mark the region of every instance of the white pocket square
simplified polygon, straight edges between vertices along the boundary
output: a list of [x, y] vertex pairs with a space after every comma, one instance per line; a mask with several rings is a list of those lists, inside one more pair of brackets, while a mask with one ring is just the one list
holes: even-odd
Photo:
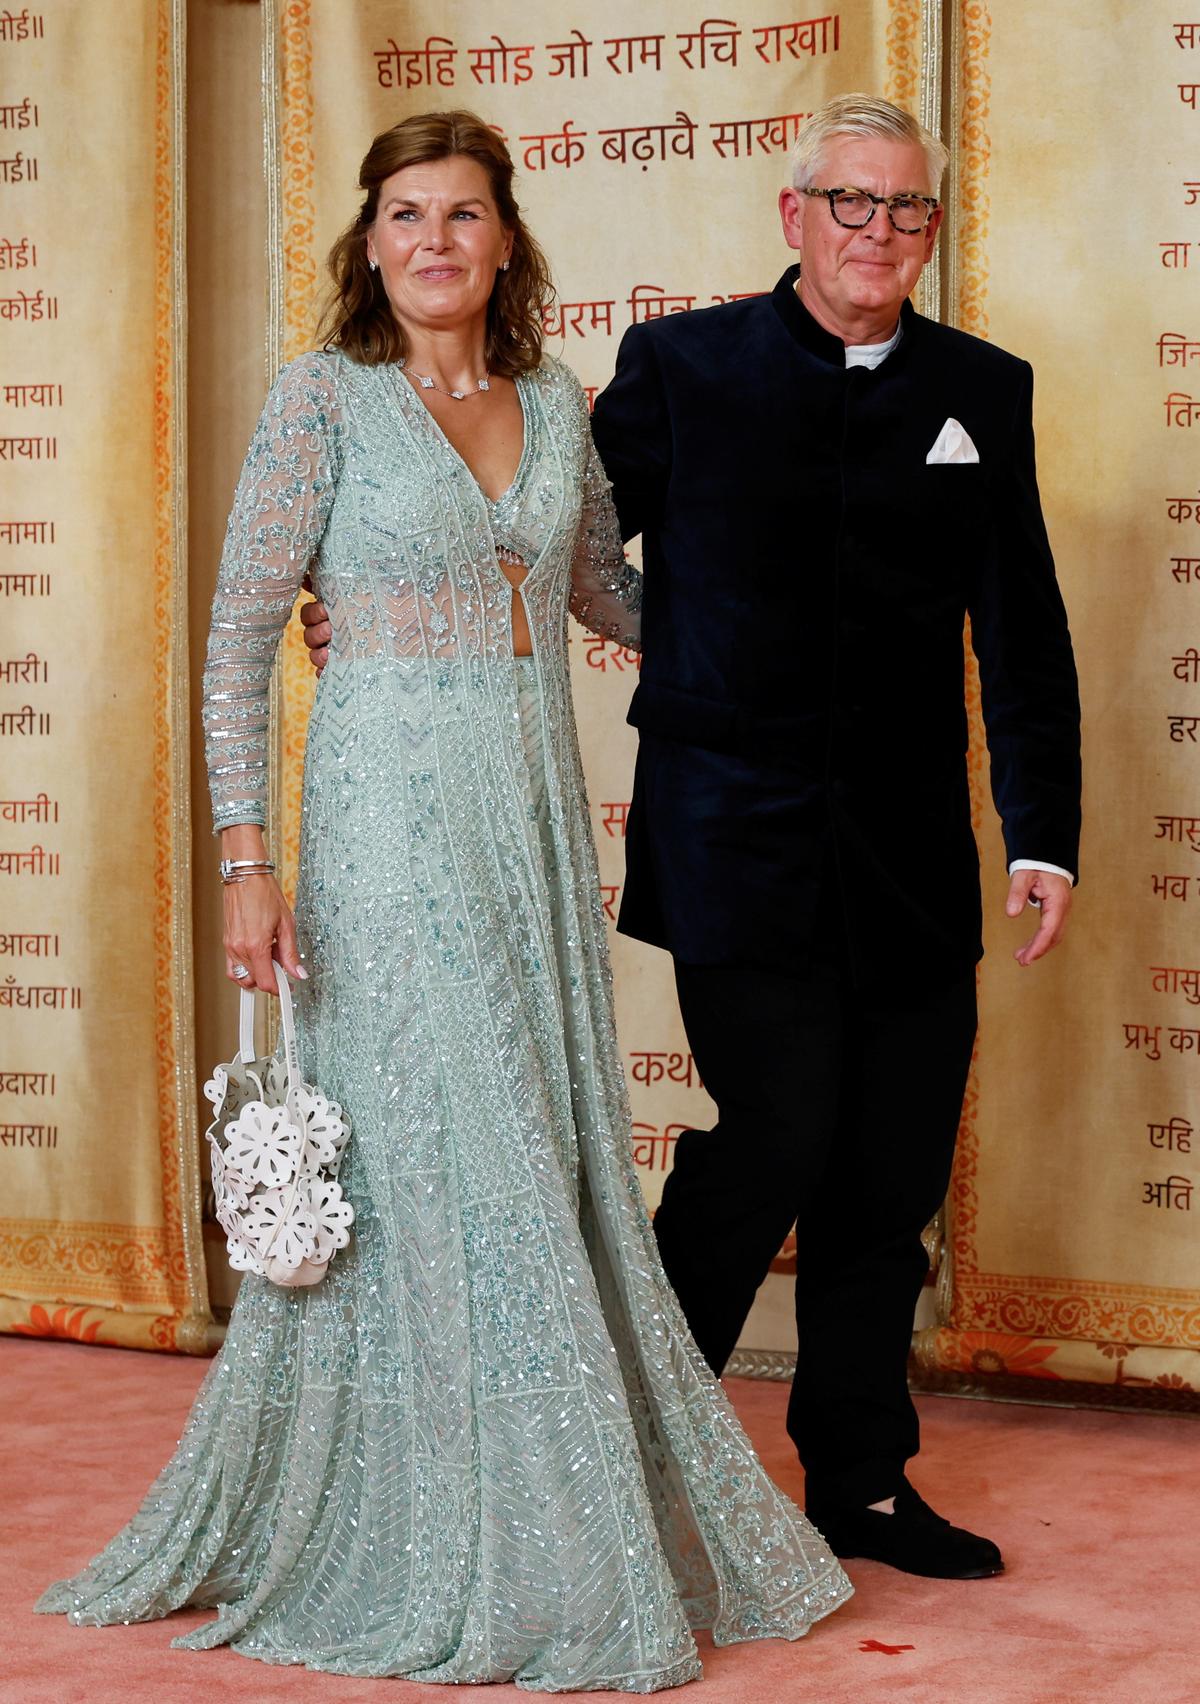
[[980, 459], [976, 448], [967, 432], [958, 421], [951, 417], [946, 420], [934, 444], [925, 458], [927, 464], [977, 464]]

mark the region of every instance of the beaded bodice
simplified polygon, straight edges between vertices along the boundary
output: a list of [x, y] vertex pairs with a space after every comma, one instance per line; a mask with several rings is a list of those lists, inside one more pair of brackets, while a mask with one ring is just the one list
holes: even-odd
[[228, 528], [216, 594], [204, 686], [204, 725], [215, 826], [265, 821], [268, 683], [273, 654], [306, 570], [329, 611], [334, 631], [331, 663], [345, 665], [376, 661], [481, 667], [512, 661], [511, 590], [496, 559], [497, 544], [519, 555], [529, 569], [521, 589], [540, 667], [566, 676], [566, 608], [594, 631], [637, 645], [641, 577], [624, 560], [606, 479], [591, 442], [583, 394], [571, 370], [553, 360], [517, 381], [525, 417], [524, 449], [512, 486], [493, 504], [397, 366], [361, 367], [332, 351], [304, 356], [284, 369], [270, 393], [247, 456]]

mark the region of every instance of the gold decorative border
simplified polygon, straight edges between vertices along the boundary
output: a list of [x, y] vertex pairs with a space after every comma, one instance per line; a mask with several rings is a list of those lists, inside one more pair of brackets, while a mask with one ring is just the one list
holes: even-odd
[[921, 42], [922, 0], [890, 0], [886, 28], [886, 51], [887, 73], [884, 90], [885, 98], [915, 114], [920, 102], [921, 80]]
[[1159, 1408], [1179, 1412], [1200, 1412], [1200, 1353], [1196, 1349], [986, 1331], [957, 1331], [935, 1328], [915, 1334], [909, 1369], [912, 1389], [1011, 1400], [1049, 1402], [1064, 1406]]
[[281, 42], [283, 206], [284, 266], [284, 360], [292, 360], [312, 347], [318, 270], [315, 249], [315, 234], [313, 121], [311, 0], [286, 0]]
[[25, 1295], [7, 1298], [25, 1305], [24, 1297], [52, 1295], [59, 1299], [82, 1300], [160, 1309], [172, 1293], [172, 1268], [178, 1260], [174, 1228], [24, 1219], [19, 1221], [0, 1221], [0, 1263], [10, 1284]]
[[[885, 98], [913, 113], [932, 134], [941, 135], [942, 77], [943, 46], [940, 0], [889, 0], [886, 26], [885, 47], [887, 70], [884, 88]], [[922, 274], [915, 293], [917, 310], [931, 319], [941, 318], [941, 281], [938, 269], [929, 265]]]
[[[948, 121], [950, 156], [943, 242], [943, 282], [949, 322], [986, 336], [986, 220], [990, 141], [987, 129], [990, 89], [987, 61], [990, 45], [991, 18], [987, 0], [957, 0], [947, 9]], [[966, 1324], [962, 1316], [962, 1282], [977, 1267], [974, 1239], [979, 1207], [976, 1184], [979, 1150], [979, 1041], [977, 1037], [966, 1085], [950, 1189], [943, 1212], [944, 1236], [936, 1289], [937, 1316], [941, 1325], [955, 1330]], [[987, 749], [982, 717], [980, 681], [968, 624], [964, 637], [964, 684], [969, 734], [967, 765], [973, 831], [979, 838], [988, 791]]]
[[[153, 409], [154, 504], [153, 644], [154, 648], [153, 765], [155, 860], [153, 996], [157, 1045], [157, 1117], [163, 1226], [153, 1227], [0, 1220], [0, 1265], [18, 1284], [57, 1294], [66, 1286], [78, 1295], [162, 1308], [165, 1301], [173, 1311], [172, 1329], [143, 1344], [205, 1353], [210, 1322], [201, 1236], [191, 937], [188, 635], [185, 466], [186, 316], [185, 225], [185, 0], [155, 0], [154, 253], [155, 386]], [[28, 1300], [6, 1296], [0, 1299], [0, 1330], [17, 1329], [14, 1310], [26, 1312], [23, 1334], [38, 1334]]]
[[[1121, 1411], [1153, 1409], [1190, 1414], [1200, 1413], [1200, 1352], [1190, 1349], [1163, 1349], [1134, 1345], [1038, 1338], [990, 1332], [954, 1332], [933, 1328], [915, 1333], [909, 1364], [909, 1385], [914, 1392]], [[791, 1381], [797, 1364], [794, 1352], [739, 1349], [734, 1350], [724, 1372], [729, 1376]]]
[[[263, 7], [263, 69], [264, 143], [269, 215], [267, 378], [272, 383], [280, 365], [313, 347], [318, 269], [315, 248], [311, 0], [267, 0]], [[297, 621], [289, 622], [281, 643], [271, 688], [272, 758], [268, 805], [271, 845], [286, 894], [294, 899], [298, 872], [304, 741], [316, 685]]]
[[155, 712], [156, 953], [155, 1002], [163, 1208], [172, 1299], [180, 1318], [177, 1347], [202, 1353], [210, 1320], [201, 1228], [192, 948], [191, 866], [186, 469], [186, 0], [157, 0], [155, 180], [156, 235], [155, 278], [155, 646], [157, 658]]
[[987, 304], [989, 276], [986, 244], [989, 231], [990, 202], [987, 189], [992, 144], [988, 128], [991, 89], [989, 67], [992, 22], [988, 0], [960, 0], [958, 40], [956, 53], [958, 146], [960, 153], [958, 183], [956, 324], [962, 329], [986, 339], [989, 327]]
[[1146, 1287], [1132, 1294], [1126, 1285], [1092, 1280], [1070, 1280], [1054, 1277], [979, 1273], [963, 1275], [960, 1270], [956, 1286], [956, 1329], [991, 1329], [1042, 1337], [1096, 1340], [1174, 1348], [1200, 1349], [1200, 1299], [1192, 1292], [1169, 1288]]
[[[19, 1300], [0, 1295], [0, 1332], [22, 1337], [45, 1338], [107, 1346], [158, 1351], [191, 1351], [182, 1333], [183, 1322], [178, 1317], [88, 1305], [61, 1304], [55, 1300]], [[205, 1348], [210, 1352], [218, 1345], [209, 1326], [210, 1340]]]
[[[957, 1332], [933, 1328], [915, 1333], [909, 1364], [909, 1386], [916, 1392], [1112, 1410], [1144, 1409], [1200, 1414], [1200, 1352], [1192, 1349], [1165, 1349], [1120, 1343], [1046, 1339], [994, 1332]], [[795, 1352], [737, 1348], [724, 1369], [727, 1376], [792, 1381], [796, 1365]]]
[[[967, 1088], [948, 1203], [949, 1243], [938, 1283], [938, 1328], [917, 1334], [919, 1365], [980, 1378], [1032, 1377], [1144, 1386], [1148, 1403], [1158, 1394], [1200, 1389], [1195, 1352], [1200, 1346], [1200, 1294], [1173, 1289], [1129, 1287], [1109, 1282], [982, 1272], [976, 1242], [979, 1212], [978, 1044]], [[992, 19], [988, 0], [958, 0], [950, 15], [951, 104], [957, 139], [952, 165], [947, 295], [956, 324], [975, 335], [987, 338], [989, 277], [990, 71]], [[966, 681], [970, 731], [969, 772], [974, 827], [979, 831], [987, 793], [987, 768], [977, 666], [968, 647]], [[1125, 1358], [1135, 1352], [1157, 1357], [1154, 1375], [1129, 1374]]]

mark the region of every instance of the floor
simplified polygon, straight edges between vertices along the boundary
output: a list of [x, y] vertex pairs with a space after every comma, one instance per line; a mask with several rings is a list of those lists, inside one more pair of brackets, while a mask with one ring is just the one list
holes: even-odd
[[[858, 1591], [852, 1602], [795, 1645], [774, 1641], [714, 1650], [702, 1640], [705, 1678], [677, 1695], [688, 1704], [874, 1704], [1096, 1704], [1196, 1704], [1200, 1699], [1200, 1422], [1192, 1418], [1052, 1409], [922, 1397], [924, 1451], [913, 1479], [942, 1512], [1000, 1542], [1009, 1566], [1003, 1578], [959, 1584], [918, 1580], [868, 1562], [847, 1565]], [[29, 1611], [45, 1582], [80, 1565], [126, 1519], [177, 1436], [206, 1362], [69, 1343], [0, 1339], [0, 1506], [6, 1565], [0, 1572], [0, 1701], [9, 1704], [377, 1704], [446, 1704], [447, 1689], [398, 1681], [345, 1680], [297, 1670], [268, 1670], [231, 1652], [183, 1653], [170, 1650], [169, 1637], [207, 1614], [182, 1612], [172, 1622], [89, 1631]], [[741, 1416], [777, 1483], [798, 1497], [801, 1477], [784, 1432], [785, 1387], [741, 1379], [728, 1386]], [[509, 1687], [461, 1687], [453, 1695], [464, 1704], [507, 1704], [524, 1695]]]

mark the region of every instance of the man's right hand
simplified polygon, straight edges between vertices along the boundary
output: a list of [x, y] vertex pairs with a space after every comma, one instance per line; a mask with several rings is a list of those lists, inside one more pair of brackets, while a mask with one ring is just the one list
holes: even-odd
[[309, 650], [310, 660], [319, 676], [329, 659], [329, 647], [332, 637], [332, 629], [325, 606], [319, 600], [302, 605], [300, 612], [304, 641]]

